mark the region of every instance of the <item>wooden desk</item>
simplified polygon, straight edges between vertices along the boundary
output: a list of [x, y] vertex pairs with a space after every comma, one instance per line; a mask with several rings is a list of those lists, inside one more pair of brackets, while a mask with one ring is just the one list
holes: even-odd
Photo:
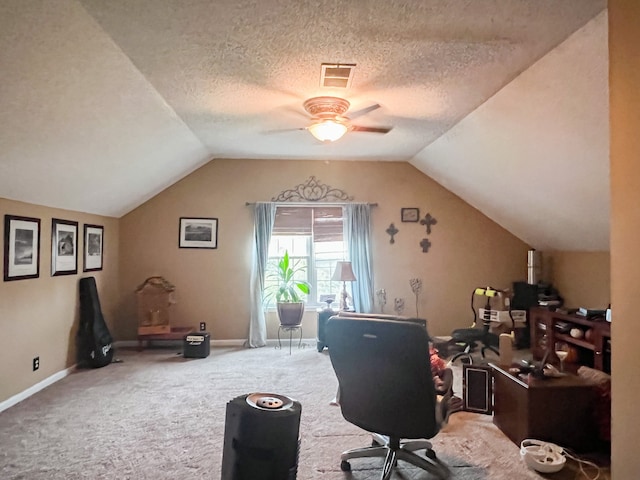
[[597, 435], [592, 413], [594, 393], [591, 385], [574, 375], [559, 378], [539, 379], [528, 376], [515, 376], [508, 372], [508, 367], [491, 364], [494, 374], [494, 413], [493, 422], [509, 438], [519, 446], [522, 440], [528, 438], [552, 442], [561, 446], [584, 452], [593, 450], [596, 446]]
[[172, 327], [170, 332], [166, 333], [146, 334], [138, 335], [138, 351], [143, 351], [143, 342], [147, 341], [147, 347], [150, 341], [160, 341], [183, 340], [184, 336], [194, 331], [194, 328], [190, 327]]

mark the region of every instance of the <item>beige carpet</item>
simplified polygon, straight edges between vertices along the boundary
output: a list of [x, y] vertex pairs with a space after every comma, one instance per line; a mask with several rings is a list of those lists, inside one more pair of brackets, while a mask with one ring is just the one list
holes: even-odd
[[[310, 345], [293, 353], [268, 347], [257, 349], [214, 349], [207, 359], [183, 359], [177, 349], [151, 349], [140, 352], [119, 350], [116, 356], [124, 361], [94, 370], [80, 370], [0, 414], [0, 476], [3, 480], [76, 479], [220, 479], [226, 403], [237, 396], [254, 392], [270, 392], [289, 396], [301, 402], [301, 445], [298, 479], [369, 480], [378, 479], [381, 459], [353, 460], [351, 474], [341, 473], [339, 455], [342, 450], [369, 444], [370, 437], [342, 419], [339, 408], [329, 405], [337, 386], [327, 351], [319, 353]], [[520, 460], [518, 448], [493, 425], [489, 416], [460, 412], [451, 415], [448, 425], [432, 440], [438, 457], [449, 465], [453, 478], [466, 480], [561, 479], [586, 478], [568, 469], [552, 476], [542, 477], [526, 468]], [[429, 479], [433, 477], [412, 467], [402, 465], [394, 479]], [[456, 370], [457, 394], [461, 395], [459, 374]]]

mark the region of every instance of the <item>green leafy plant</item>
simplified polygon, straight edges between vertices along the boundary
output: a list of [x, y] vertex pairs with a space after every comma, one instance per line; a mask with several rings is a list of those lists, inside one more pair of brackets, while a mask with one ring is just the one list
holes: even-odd
[[310, 286], [308, 282], [294, 278], [295, 275], [305, 271], [305, 267], [301, 265], [297, 265], [291, 261], [287, 250], [278, 263], [276, 271], [266, 277], [271, 280], [275, 279], [278, 285], [272, 285], [267, 294], [266, 300], [268, 301], [275, 297], [276, 301], [280, 303], [286, 303], [301, 302], [300, 293], [309, 294], [310, 290]]

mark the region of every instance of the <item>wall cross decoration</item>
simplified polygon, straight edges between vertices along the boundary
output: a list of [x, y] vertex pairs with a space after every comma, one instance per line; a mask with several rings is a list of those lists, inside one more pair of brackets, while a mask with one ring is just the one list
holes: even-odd
[[431, 234], [431, 226], [437, 224], [437, 220], [433, 217], [432, 217], [430, 213], [427, 213], [424, 219], [419, 220], [421, 225], [425, 225], [427, 234]]
[[422, 246], [422, 251], [423, 253], [427, 253], [431, 245], [431, 243], [428, 238], [424, 238], [420, 243], [421, 248]]
[[391, 223], [389, 227], [386, 229], [386, 233], [390, 235], [390, 244], [394, 244], [395, 242], [394, 236], [400, 231], [395, 227], [394, 223]]

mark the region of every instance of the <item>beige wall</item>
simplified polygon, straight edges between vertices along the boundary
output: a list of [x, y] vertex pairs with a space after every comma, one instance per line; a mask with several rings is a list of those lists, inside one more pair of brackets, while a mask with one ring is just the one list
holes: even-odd
[[635, 0], [609, 0], [610, 95], [611, 163], [611, 255], [612, 331], [612, 369], [613, 373], [612, 412], [612, 465], [614, 478], [619, 480], [637, 478], [640, 471], [640, 457], [637, 453], [637, 433], [640, 429], [640, 419], [637, 410], [640, 393], [640, 355], [638, 351], [638, 299], [640, 295], [640, 262], [637, 252], [640, 245], [640, 136], [637, 131], [640, 127], [640, 61], [638, 55], [638, 46], [640, 42], [640, 3]]
[[[252, 210], [244, 202], [267, 201], [281, 192], [304, 182], [313, 175], [323, 183], [344, 190], [357, 201], [379, 203], [372, 213], [375, 288], [385, 288], [388, 296], [387, 312], [391, 312], [394, 297], [404, 298], [407, 306], [405, 313], [415, 315], [415, 298], [410, 289], [409, 278], [422, 277], [424, 285], [419, 305], [419, 314], [429, 320], [430, 332], [435, 335], [449, 334], [452, 329], [469, 325], [473, 317], [469, 307], [469, 297], [473, 287], [490, 285], [500, 288], [510, 287], [512, 281], [526, 279], [526, 245], [477, 211], [407, 163], [379, 162], [261, 161], [256, 160], [222, 159], [211, 162], [122, 218], [120, 229], [120, 277], [122, 308], [116, 327], [118, 339], [134, 339], [136, 331], [135, 288], [150, 275], [162, 275], [177, 286], [177, 301], [174, 312], [174, 325], [195, 325], [205, 320], [214, 339], [243, 339], [247, 337], [249, 317], [248, 295], [253, 221]], [[218, 250], [178, 249], [178, 225], [180, 216], [215, 217], [219, 219]], [[422, 216], [430, 212], [438, 221], [429, 237], [433, 247], [423, 254], [419, 242], [426, 237], [425, 227], [415, 223], [400, 223], [401, 207], [418, 207]], [[315, 338], [315, 310], [305, 316], [303, 333], [306, 338]], [[269, 314], [268, 335], [274, 339], [277, 329], [277, 316]], [[392, 222], [400, 230], [393, 245], [385, 231]]]
[[[117, 309], [118, 282], [118, 223], [116, 219], [61, 210], [12, 201], [0, 198], [0, 238], [4, 239], [4, 214], [39, 218], [41, 222], [40, 239], [40, 269], [39, 278], [4, 282], [0, 284], [0, 403], [52, 375], [76, 364], [75, 339], [79, 316], [78, 279], [92, 274], [96, 278], [102, 309], [108, 324], [115, 318]], [[79, 242], [78, 274], [51, 277], [51, 221], [53, 217], [78, 222]], [[103, 225], [105, 229], [104, 269], [100, 271], [83, 273], [82, 253], [83, 249], [82, 232], [84, 223]], [[40, 370], [32, 372], [32, 361], [35, 356], [40, 356]]]
[[610, 286], [610, 252], [565, 252], [556, 251], [543, 253], [550, 275], [550, 281], [564, 299], [566, 307], [573, 308], [581, 307], [602, 309], [607, 308], [611, 301]]

